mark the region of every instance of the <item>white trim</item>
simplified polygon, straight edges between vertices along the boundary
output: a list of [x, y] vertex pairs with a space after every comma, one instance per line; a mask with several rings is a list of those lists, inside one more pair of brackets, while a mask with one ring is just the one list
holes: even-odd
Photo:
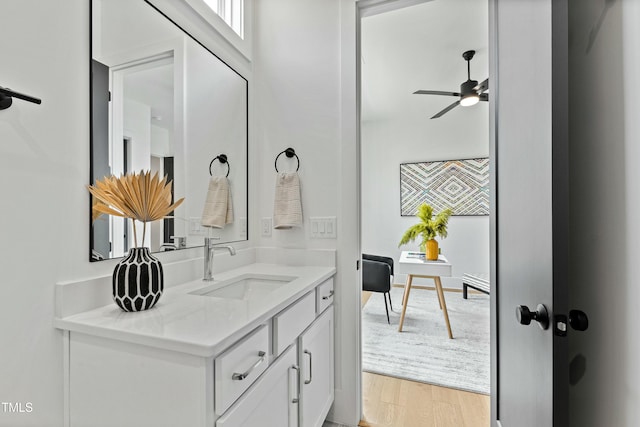
[[[343, 208], [341, 212], [341, 218], [348, 217], [355, 214], [355, 220], [357, 232], [355, 237], [356, 241], [354, 245], [346, 245], [349, 249], [355, 245], [357, 259], [361, 259], [361, 229], [362, 225], [361, 214], [361, 157], [360, 152], [361, 142], [360, 138], [361, 116], [361, 56], [361, 18], [432, 1], [431, 0], [356, 0], [356, 9], [355, 24], [352, 28], [355, 32], [355, 51], [352, 58], [343, 53], [342, 60], [342, 85], [343, 107], [342, 115], [343, 125], [342, 151], [343, 169], [352, 168], [356, 170], [355, 187], [355, 211]], [[357, 302], [357, 307], [351, 307], [357, 315], [357, 319], [350, 324], [355, 324], [356, 349], [357, 359], [354, 367], [356, 383], [355, 387], [357, 403], [353, 406], [358, 410], [358, 419], [354, 425], [358, 424], [362, 416], [362, 357], [361, 334], [361, 293], [362, 281], [361, 270], [358, 270], [356, 277], [357, 286], [348, 286], [355, 295], [348, 295]], [[355, 112], [355, 150], [349, 150], [350, 141], [345, 134], [351, 124], [345, 118], [353, 112], [347, 106], [351, 88], [345, 80], [345, 76], [351, 73], [355, 72]], [[338, 268], [338, 273], [345, 277], [344, 265], [343, 268]], [[341, 46], [345, 50], [345, 46], [352, 47], [344, 41], [344, 34]], [[333, 421], [346, 423], [337, 417]], [[346, 185], [343, 177], [343, 193]], [[343, 243], [341, 250], [347, 249]], [[343, 22], [343, 31], [347, 30]], [[338, 393], [335, 400], [339, 399]]]
[[337, 272], [335, 286], [335, 398], [333, 407], [327, 418], [331, 422], [355, 427], [360, 421], [362, 412], [361, 385], [360, 320], [361, 293], [358, 288], [361, 282], [360, 271], [356, 270], [356, 263], [360, 257], [359, 190], [359, 156], [357, 140], [358, 134], [357, 93], [356, 65], [357, 7], [356, 0], [344, 0], [339, 2], [340, 26], [340, 117], [341, 116], [338, 172], [341, 184], [338, 196], [338, 229], [343, 231], [338, 234]]
[[70, 412], [70, 331], [62, 331], [63, 357], [63, 415], [63, 425], [66, 427], [71, 427]]
[[360, 0], [358, 3], [358, 7], [360, 11], [360, 18], [377, 15], [380, 14], [428, 2], [434, 0]]
[[[253, 0], [245, 0], [245, 39], [242, 47], [239, 42], [240, 38], [213, 11], [209, 12], [218, 20], [219, 28], [206, 19], [185, 0], [143, 0], [150, 4], [179, 28], [189, 37], [207, 49], [245, 79], [249, 81], [252, 74], [251, 59], [252, 34], [251, 29], [253, 6]], [[238, 43], [234, 42], [234, 37], [238, 39]]]
[[252, 36], [253, 8], [252, 0], [244, 0], [243, 11], [242, 35], [238, 34], [234, 29], [203, 0], [180, 0], [187, 5], [202, 18], [211, 28], [228, 42], [237, 51], [250, 61], [252, 56]]
[[163, 65], [173, 64], [173, 51], [171, 50], [159, 54], [137, 59], [128, 63], [115, 65], [109, 69], [115, 72], [123, 70], [126, 74], [154, 68]]
[[242, 38], [244, 38], [244, 0], [204, 0], [205, 4], [215, 12], [219, 16]]

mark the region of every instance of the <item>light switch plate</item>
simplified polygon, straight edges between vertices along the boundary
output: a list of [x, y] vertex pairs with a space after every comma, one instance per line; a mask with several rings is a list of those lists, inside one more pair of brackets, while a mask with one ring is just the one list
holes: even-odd
[[205, 229], [201, 224], [201, 218], [199, 217], [190, 217], [189, 220], [189, 235], [196, 236], [204, 236], [205, 234]]
[[272, 235], [272, 218], [270, 217], [263, 217], [265, 218], [261, 218], [261, 236], [266, 237], [268, 237]]
[[309, 221], [310, 221], [310, 237], [320, 239], [335, 239], [337, 236], [336, 217], [311, 217]]

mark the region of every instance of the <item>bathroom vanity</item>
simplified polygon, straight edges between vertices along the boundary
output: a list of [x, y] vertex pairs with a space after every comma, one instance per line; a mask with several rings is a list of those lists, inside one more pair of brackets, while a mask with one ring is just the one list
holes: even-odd
[[[66, 422], [68, 426], [109, 426], [234, 427], [273, 426], [320, 427], [334, 401], [334, 340], [333, 281], [335, 267], [303, 266], [287, 266], [263, 263], [254, 263], [219, 274], [212, 283], [199, 279], [168, 288], [156, 307], [145, 312], [125, 313], [112, 304], [69, 315], [60, 311], [54, 325], [65, 332]], [[59, 301], [69, 291], [59, 291]]]

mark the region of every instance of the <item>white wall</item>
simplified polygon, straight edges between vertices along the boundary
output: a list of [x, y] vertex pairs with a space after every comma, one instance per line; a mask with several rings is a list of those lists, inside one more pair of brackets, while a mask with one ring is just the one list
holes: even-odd
[[0, 291], [0, 341], [2, 348], [0, 359], [0, 394], [5, 402], [33, 402], [33, 411], [28, 414], [11, 414], [0, 411], [0, 426], [61, 426], [63, 414], [61, 332], [52, 327], [55, 281], [95, 274], [99, 269], [106, 273], [114, 265], [109, 262], [90, 265], [88, 261], [89, 220], [87, 190], [83, 187], [89, 180], [89, 71], [88, 2], [77, 0], [57, 4], [32, 0], [2, 3], [3, 15], [13, 17], [0, 30], [0, 49], [3, 59], [1, 85], [42, 98], [42, 106], [15, 100], [11, 109], [0, 111], [0, 186], [5, 205], [0, 226], [7, 243], [0, 249], [2, 272]]
[[[92, 23], [95, 29], [93, 33], [101, 35], [93, 39], [93, 57], [103, 63], [112, 66], [114, 60], [118, 64], [124, 63], [123, 58], [125, 46], [133, 60], [147, 57], [136, 52], [156, 52], [155, 46], [171, 43], [175, 35], [167, 31], [167, 20], [159, 14], [150, 14], [151, 7], [143, 2], [133, 2], [126, 0], [93, 0], [95, 9], [94, 18]], [[140, 22], [141, 16], [145, 17], [144, 22]], [[178, 34], [179, 30], [175, 29], [175, 34]]]
[[[62, 333], [53, 327], [55, 283], [111, 274], [117, 260], [90, 263], [88, 253], [89, 230], [88, 193], [85, 187], [89, 182], [89, 6], [88, 1], [43, 2], [39, 0], [2, 2], [2, 15], [12, 17], [0, 27], [0, 51], [2, 55], [2, 73], [0, 85], [42, 98], [42, 106], [15, 100], [11, 108], [0, 112], [0, 189], [4, 201], [0, 229], [5, 243], [0, 250], [1, 273], [0, 290], [0, 402], [32, 404], [32, 413], [6, 413], [0, 404], [0, 426], [58, 427], [63, 425], [63, 350]], [[161, 260], [200, 257], [202, 250], [185, 250], [178, 253], [158, 254]], [[225, 50], [221, 55], [248, 74], [246, 65], [233, 50]], [[193, 29], [209, 46], [219, 47], [210, 33], [199, 27]]]
[[606, 2], [598, 0], [570, 0], [570, 56], [571, 244], [571, 306], [585, 311], [589, 317], [589, 330], [581, 333], [569, 331], [572, 358], [571, 425], [583, 427], [615, 426], [620, 427], [636, 426], [640, 417], [640, 369], [638, 363], [640, 351], [640, 336], [637, 332], [637, 310], [640, 293], [638, 282], [640, 275], [640, 224], [637, 219], [640, 206], [640, 171], [636, 165], [640, 156], [640, 103], [636, 81], [640, 75], [640, 32], [637, 24], [640, 19], [640, 2], [633, 0]]
[[[234, 217], [233, 222], [222, 229], [207, 229], [211, 236], [220, 237], [222, 242], [236, 241], [246, 238], [247, 186], [247, 148], [244, 142], [247, 140], [247, 85], [245, 81], [203, 48], [187, 39], [185, 43], [184, 55], [185, 91], [184, 132], [184, 169], [185, 201], [178, 212], [182, 212], [185, 218], [195, 218], [199, 220], [202, 216], [210, 178], [209, 169], [212, 159], [221, 154], [226, 154], [228, 158], [228, 167], [216, 160], [211, 166], [211, 171], [214, 176], [225, 176], [228, 170]], [[187, 234], [187, 245], [203, 245], [203, 237]]]
[[[289, 147], [294, 148], [299, 157], [304, 227], [290, 230], [272, 230], [272, 237], [259, 237], [260, 245], [290, 248], [339, 248], [336, 282], [336, 360], [336, 399], [330, 419], [354, 425], [358, 422], [360, 404], [357, 400], [359, 357], [355, 325], [359, 322], [359, 302], [356, 265], [359, 254], [355, 244], [357, 235], [355, 185], [357, 173], [355, 151], [355, 98], [344, 94], [355, 94], [355, 2], [340, 0], [263, 0], [255, 2], [254, 25], [254, 68], [255, 82], [253, 89], [256, 124], [254, 135], [256, 140], [258, 217], [272, 217], [275, 177], [274, 159], [278, 153]], [[337, 239], [311, 239], [308, 234], [308, 219], [313, 216], [338, 216]], [[295, 170], [296, 163], [282, 155], [277, 163], [280, 171]]]
[[[150, 106], [125, 98], [123, 112], [123, 135], [128, 141], [128, 149], [129, 171], [137, 173], [141, 171], [150, 169], [151, 161], [150, 151], [151, 131], [151, 110]], [[113, 225], [110, 239], [112, 243], [113, 256], [118, 257], [124, 256], [128, 251], [124, 246], [123, 230], [125, 222], [124, 218], [109, 217]], [[151, 236], [143, 232], [141, 227], [136, 226], [137, 233], [134, 234], [133, 221], [128, 221], [128, 227], [129, 245], [132, 246], [136, 244], [150, 247]], [[114, 159], [123, 159], [123, 153], [114, 154], [122, 150], [123, 144], [113, 144]], [[117, 170], [114, 163], [112, 170], [114, 174]], [[119, 170], [116, 174], [122, 174]], [[141, 240], [144, 233], [144, 241]]]
[[[481, 103], [468, 109], [458, 108], [455, 112], [456, 116], [443, 117], [437, 120], [399, 120], [364, 122], [361, 131], [362, 177], [362, 252], [393, 257], [397, 263], [401, 250], [418, 250], [420, 241], [397, 248], [403, 232], [418, 221], [415, 217], [400, 217], [400, 163], [488, 157], [489, 144], [488, 105]], [[489, 216], [454, 216], [450, 218], [447, 238], [438, 240], [443, 253], [453, 265], [453, 279], [443, 279], [445, 286], [462, 287], [460, 278], [464, 272], [489, 272]], [[395, 279], [395, 283], [404, 283], [405, 277], [399, 274]]]
[[174, 148], [172, 142], [172, 135], [167, 129], [151, 124], [151, 136], [150, 155], [158, 157], [169, 157], [173, 156], [174, 152]]
[[[256, 76], [254, 91], [257, 121], [256, 134], [260, 166], [259, 173], [259, 211], [261, 217], [272, 217], [276, 173], [274, 163], [276, 155], [288, 147], [294, 148], [299, 158], [304, 228], [285, 230], [273, 230], [272, 237], [260, 239], [265, 246], [277, 245], [287, 247], [335, 248], [336, 240], [313, 240], [308, 237], [307, 222], [310, 216], [336, 216], [339, 179], [337, 172], [340, 122], [340, 56], [339, 1], [291, 0], [272, 0], [267, 2], [257, 2], [255, 13], [254, 71]], [[296, 161], [283, 155], [278, 159], [278, 171], [285, 172], [296, 170]]]
[[150, 165], [151, 129], [151, 106], [127, 99], [124, 101], [124, 115], [123, 113], [124, 137], [130, 140], [130, 165], [136, 173], [143, 169], [149, 169]]

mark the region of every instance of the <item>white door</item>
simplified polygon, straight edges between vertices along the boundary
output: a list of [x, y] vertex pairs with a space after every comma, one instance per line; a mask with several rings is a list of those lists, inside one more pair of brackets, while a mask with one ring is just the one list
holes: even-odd
[[334, 347], [333, 342], [334, 318], [334, 310], [332, 305], [304, 332], [300, 339], [299, 358], [301, 372], [300, 383], [301, 394], [300, 399], [300, 427], [321, 427], [334, 399]]

